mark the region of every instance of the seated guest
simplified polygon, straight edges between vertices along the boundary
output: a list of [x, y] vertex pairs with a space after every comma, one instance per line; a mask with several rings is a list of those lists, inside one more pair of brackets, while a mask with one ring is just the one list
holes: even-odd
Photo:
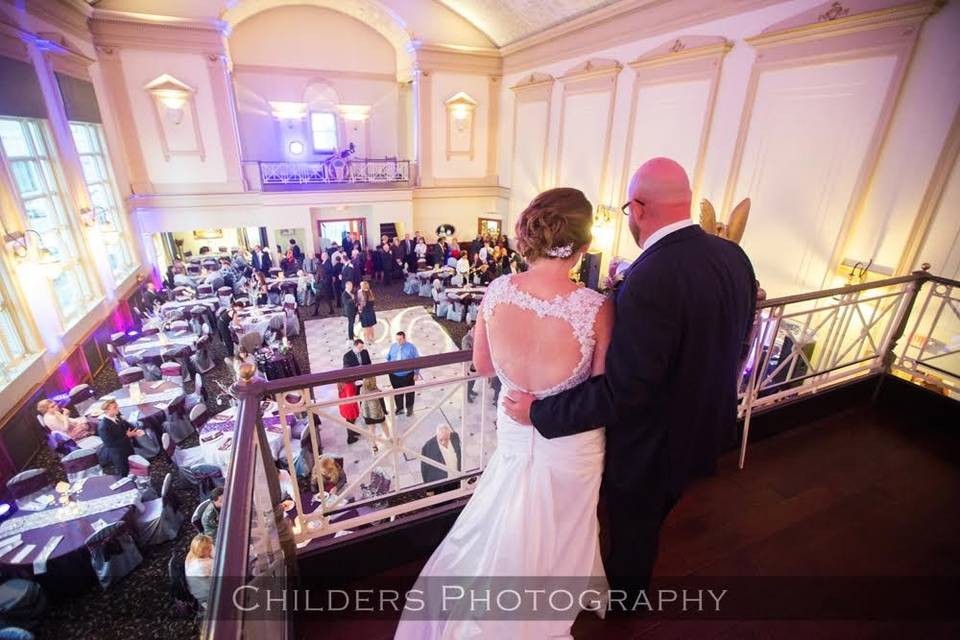
[[196, 289], [196, 285], [193, 280], [193, 279], [188, 276], [185, 271], [175, 271], [173, 278], [173, 283], [176, 288], [181, 286]]
[[44, 399], [37, 403], [37, 412], [42, 418], [45, 425], [50, 429], [65, 434], [75, 441], [91, 435], [91, 430], [85, 418], [70, 418], [68, 409], [59, 407], [56, 403], [48, 399]]
[[340, 465], [333, 456], [324, 454], [320, 456], [315, 469], [318, 484], [322, 486], [323, 492], [333, 495], [339, 494], [347, 485], [347, 477]]
[[240, 373], [240, 368], [245, 364], [250, 364], [256, 367], [257, 363], [255, 358], [245, 350], [244, 346], [239, 346], [235, 357], [226, 359], [230, 365], [231, 369], [234, 374], [234, 379], [239, 381]]
[[142, 295], [143, 308], [145, 312], [151, 313], [155, 312], [157, 307], [161, 304], [162, 300], [156, 289], [156, 286], [152, 280], [148, 280], [146, 284], [146, 288]]
[[215, 541], [219, 523], [219, 517], [222, 506], [223, 487], [215, 487], [209, 494], [210, 502], [204, 511], [201, 517], [201, 523], [205, 534]]
[[308, 427], [304, 432], [300, 440], [300, 449], [294, 460], [294, 471], [298, 482], [301, 483], [301, 491], [308, 489], [314, 493], [318, 492], [318, 487], [308, 487], [304, 486], [305, 481], [311, 478], [314, 468], [314, 457], [312, 445], [312, 430]]
[[192, 540], [189, 551], [185, 560], [185, 572], [187, 587], [202, 609], [205, 610], [211, 586], [211, 578], [213, 571], [213, 541], [211, 537], [203, 534], [196, 534]]
[[431, 482], [448, 478], [451, 472], [455, 472], [461, 470], [461, 443], [459, 435], [447, 424], [441, 424], [437, 429], [434, 437], [426, 441], [421, 450], [421, 455], [437, 462], [446, 467], [449, 471], [445, 471], [427, 463], [421, 461], [421, 473], [424, 483]]
[[100, 419], [97, 429], [97, 434], [103, 442], [100, 452], [100, 459], [113, 465], [114, 473], [125, 478], [129, 473], [127, 457], [134, 454], [134, 450], [132, 440], [145, 435], [144, 431], [133, 426], [121, 415], [119, 406], [115, 399], [107, 399], [101, 406], [104, 414]]

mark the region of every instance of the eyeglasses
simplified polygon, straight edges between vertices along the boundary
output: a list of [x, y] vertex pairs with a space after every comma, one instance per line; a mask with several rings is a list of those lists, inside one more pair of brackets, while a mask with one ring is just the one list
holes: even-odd
[[626, 203], [621, 206], [621, 210], [624, 215], [630, 215], [629, 206], [632, 202], [637, 202], [641, 207], [646, 205], [644, 202], [638, 199], [632, 199]]

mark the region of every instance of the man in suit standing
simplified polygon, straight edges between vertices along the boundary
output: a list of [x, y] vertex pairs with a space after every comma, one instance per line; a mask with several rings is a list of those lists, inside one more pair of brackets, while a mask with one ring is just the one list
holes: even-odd
[[289, 243], [290, 246], [289, 249], [292, 253], [292, 254], [298, 265], [302, 264], [303, 257], [304, 255], [300, 247], [297, 243], [295, 238], [290, 238]]
[[100, 459], [111, 464], [116, 474], [124, 478], [129, 474], [128, 457], [134, 454], [132, 439], [144, 436], [144, 431], [136, 428], [122, 417], [117, 401], [111, 399], [103, 402], [101, 408], [105, 414], [99, 420], [97, 434], [103, 442], [99, 455]]
[[355, 339], [354, 332], [354, 325], [357, 317], [358, 309], [353, 288], [353, 282], [345, 278], [343, 284], [344, 290], [341, 297], [342, 312], [348, 323], [348, 338], [351, 342]]
[[399, 244], [401, 244], [401, 257], [403, 262], [407, 262], [408, 256], [414, 252], [414, 243], [411, 239], [410, 234], [405, 234], [403, 241]]
[[333, 258], [332, 272], [333, 276], [332, 278], [334, 299], [338, 308], [342, 308], [343, 283], [340, 276], [341, 276], [344, 266], [338, 253]]
[[269, 275], [269, 271], [272, 266], [272, 262], [270, 256], [264, 251], [260, 245], [256, 245], [253, 250], [253, 253], [251, 259], [252, 265], [255, 270], [264, 274], [265, 275]]
[[363, 264], [361, 255], [359, 250], [355, 248], [352, 253], [351, 261], [353, 268], [352, 280], [354, 284], [354, 289], [358, 290], [362, 279], [363, 269]]
[[402, 281], [403, 278], [403, 254], [399, 238], [394, 237], [392, 246], [390, 247], [394, 271]]
[[347, 282], [351, 282], [356, 290], [357, 284], [357, 273], [355, 265], [351, 259], [345, 262], [341, 271], [340, 278], [344, 289]]
[[[424, 484], [448, 478], [450, 474], [460, 471], [462, 467], [461, 441], [459, 435], [448, 424], [440, 424], [436, 430], [436, 435], [425, 442], [421, 450], [421, 455], [446, 467], [446, 471], [421, 460], [421, 473]], [[434, 489], [438, 493], [456, 488], [457, 483], [453, 482]]]
[[348, 256], [353, 251], [354, 245], [351, 233], [345, 232], [342, 239], [343, 243], [342, 246], [344, 251]]
[[315, 277], [316, 281], [316, 300], [313, 316], [318, 315], [321, 302], [326, 301], [331, 316], [334, 312], [334, 303], [333, 266], [327, 253], [323, 251], [320, 255], [320, 260]]
[[656, 557], [661, 525], [691, 479], [714, 472], [717, 455], [736, 441], [736, 382], [754, 315], [757, 288], [751, 263], [738, 245], [704, 232], [690, 217], [691, 192], [685, 171], [676, 161], [657, 157], [638, 168], [629, 185], [627, 203], [622, 206], [635, 242], [643, 248], [616, 294], [616, 317], [604, 373], [560, 394], [539, 400], [511, 390], [504, 402], [507, 413], [520, 422], [534, 425], [545, 438], [556, 438], [606, 426], [606, 456], [602, 494], [605, 502], [610, 546], [604, 565], [612, 588], [635, 594], [647, 587]]

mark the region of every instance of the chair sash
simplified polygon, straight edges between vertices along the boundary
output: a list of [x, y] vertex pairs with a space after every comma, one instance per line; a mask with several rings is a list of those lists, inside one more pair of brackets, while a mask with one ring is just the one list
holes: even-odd
[[142, 368], [138, 367], [129, 367], [122, 370], [118, 373], [119, 380], [122, 385], [126, 385], [143, 380], [145, 376]]
[[79, 474], [95, 467], [99, 467], [97, 451], [89, 449], [84, 450], [82, 449], [65, 456], [61, 461], [62, 465], [67, 477], [73, 480], [72, 475]]
[[41, 492], [49, 486], [50, 480], [48, 472], [44, 469], [32, 469], [20, 473], [12, 477], [7, 483], [7, 487], [11, 495], [16, 499], [18, 506], [22, 506], [21, 502], [24, 504], [31, 501], [36, 493]]
[[103, 589], [107, 589], [113, 583], [127, 575], [142, 562], [142, 557], [127, 529], [125, 521], [121, 521], [104, 527], [87, 538], [85, 545], [91, 553], [91, 564]]
[[141, 477], [149, 477], [150, 469], [150, 462], [141, 456], [139, 455], [128, 456], [128, 463], [130, 475]]

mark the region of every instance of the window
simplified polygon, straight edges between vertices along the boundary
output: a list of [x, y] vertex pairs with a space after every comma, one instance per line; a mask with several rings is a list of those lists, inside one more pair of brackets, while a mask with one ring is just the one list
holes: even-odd
[[0, 282], [0, 388], [12, 381], [19, 373], [28, 360], [28, 354], [15, 315], [15, 306], [11, 304]]
[[101, 125], [77, 122], [70, 122], [70, 128], [81, 162], [83, 173], [97, 218], [98, 224], [109, 223], [117, 233], [104, 236], [104, 248], [115, 282], [119, 284], [136, 269], [129, 239], [120, 213], [119, 202]]
[[330, 153], [334, 151], [338, 148], [337, 128], [335, 114], [328, 112], [315, 112], [311, 114], [311, 126], [314, 151], [318, 153]]
[[45, 247], [59, 260], [57, 272], [50, 275], [50, 281], [62, 322], [65, 326], [79, 319], [93, 301], [90, 281], [81, 261], [74, 231], [63, 200], [55, 173], [56, 168], [52, 157], [43, 121], [19, 118], [0, 118], [0, 145], [21, 202], [27, 227], [38, 232]]

